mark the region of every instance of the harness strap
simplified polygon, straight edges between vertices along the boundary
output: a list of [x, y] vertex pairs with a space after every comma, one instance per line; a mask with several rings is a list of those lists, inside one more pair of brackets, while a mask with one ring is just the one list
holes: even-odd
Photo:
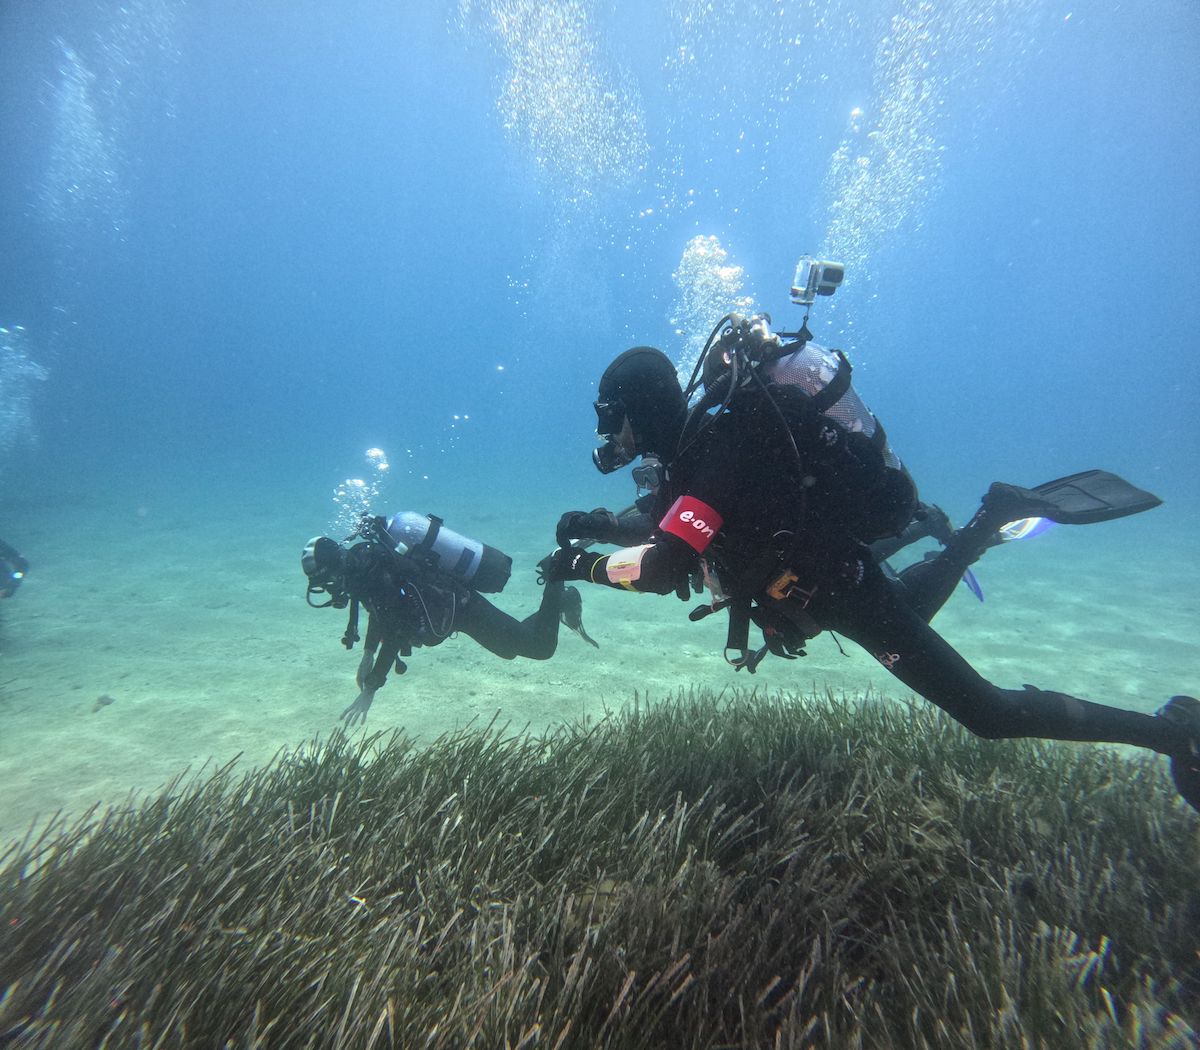
[[[724, 657], [735, 670], [745, 669], [753, 675], [769, 650], [766, 646], [752, 652], [748, 647], [752, 600], [745, 598], [738, 598], [728, 601], [729, 621]], [[737, 657], [730, 657], [731, 652], [737, 652]]]
[[851, 386], [852, 365], [840, 349], [834, 349], [838, 359], [838, 368], [834, 376], [824, 388], [810, 397], [810, 403], [813, 411], [822, 414], [826, 412], [842, 399]]
[[697, 622], [707, 617], [728, 607], [731, 603], [733, 599], [722, 599], [709, 604], [698, 606], [689, 613], [689, 620], [692, 622]]
[[751, 600], [740, 598], [729, 602], [729, 623], [727, 632], [726, 651], [733, 649], [745, 653], [748, 647]]
[[409, 564], [418, 566], [426, 572], [423, 576], [418, 572], [411, 572], [412, 577], [419, 577], [422, 583], [441, 582], [453, 585], [456, 576], [462, 579], [467, 578], [470, 567], [477, 554], [470, 546], [464, 546], [460, 551], [454, 566], [442, 566], [433, 549], [445, 521], [434, 514], [428, 514], [429, 526], [423, 539], [401, 557], [410, 559]]
[[869, 440], [876, 450], [883, 454], [885, 448], [887, 444], [886, 434], [883, 427], [877, 418], [872, 414], [872, 418], [875, 425], [874, 430]]
[[427, 517], [430, 523], [429, 527], [424, 538], [411, 549], [415, 551], [421, 551], [427, 554], [431, 553], [434, 544], [439, 534], [443, 524], [443, 520], [435, 515], [429, 514]]
[[344, 647], [350, 650], [360, 638], [358, 631], [359, 609], [359, 599], [352, 599], [349, 609], [347, 627], [341, 641]]
[[[845, 395], [851, 386], [852, 366], [841, 349], [833, 349], [838, 359], [838, 369], [831, 381], [820, 391], [811, 397], [811, 407], [816, 413], [824, 415]], [[886, 433], [878, 418], [871, 413], [870, 417], [875, 426], [869, 440], [874, 449], [882, 453], [887, 445]]]

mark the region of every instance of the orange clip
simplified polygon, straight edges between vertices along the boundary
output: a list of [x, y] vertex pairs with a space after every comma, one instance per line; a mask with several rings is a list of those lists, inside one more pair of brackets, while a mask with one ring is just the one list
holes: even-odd
[[794, 593], [794, 586], [798, 581], [798, 576], [789, 569], [785, 571], [768, 586], [766, 593], [775, 600], [783, 601]]

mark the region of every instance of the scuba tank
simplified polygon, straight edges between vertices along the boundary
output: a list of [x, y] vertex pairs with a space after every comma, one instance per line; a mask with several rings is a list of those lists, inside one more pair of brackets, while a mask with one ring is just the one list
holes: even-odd
[[[787, 343], [769, 329], [769, 319], [765, 314], [748, 318], [735, 314], [728, 316], [729, 327], [702, 355], [699, 364], [704, 391], [729, 399], [742, 387], [765, 389], [768, 385], [794, 389], [810, 400], [814, 411], [831, 419], [848, 433], [861, 433], [872, 439], [881, 426], [851, 385], [851, 365], [840, 351], [828, 349], [814, 342], [806, 331], [785, 334], [799, 337]], [[888, 466], [899, 469], [900, 461], [884, 441], [881, 450]]]
[[823, 415], [833, 420], [847, 433], [858, 433], [878, 442], [886, 467], [903, 470], [901, 462], [887, 442], [879, 423], [849, 382], [850, 369], [843, 356], [811, 341], [805, 341], [796, 350], [796, 344], [784, 344], [782, 355], [765, 366], [764, 374], [768, 382], [797, 389], [817, 402]]
[[407, 511], [393, 515], [386, 522], [386, 534], [401, 550], [422, 560], [432, 568], [477, 591], [491, 593], [502, 591], [511, 574], [511, 558], [495, 548], [466, 537], [444, 526], [442, 520], [436, 516]]
[[[716, 417], [742, 399], [761, 398], [769, 403], [802, 473], [826, 483], [820, 495], [830, 513], [839, 506], [841, 519], [854, 539], [866, 543], [897, 534], [909, 523], [916, 504], [916, 485], [890, 446], [885, 431], [851, 385], [851, 365], [842, 353], [816, 345], [806, 327], [795, 333], [781, 333], [793, 340], [785, 343], [779, 334], [771, 332], [766, 314], [748, 318], [732, 313], [717, 324], [695, 368], [686, 393], [690, 398], [703, 381], [704, 395], [690, 412], [703, 418], [692, 440]], [[800, 395], [799, 414], [786, 418], [779, 396], [787, 392]], [[797, 442], [802, 438], [806, 448], [803, 457]], [[702, 416], [715, 408], [715, 415]]]

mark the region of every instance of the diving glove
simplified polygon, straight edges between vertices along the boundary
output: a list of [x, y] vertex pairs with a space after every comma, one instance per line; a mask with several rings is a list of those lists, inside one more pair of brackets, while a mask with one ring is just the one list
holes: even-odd
[[566, 548], [572, 540], [605, 541], [612, 536], [618, 524], [616, 515], [604, 508], [598, 508], [590, 512], [574, 511], [565, 513], [560, 517], [556, 530], [556, 541], [559, 547]]
[[557, 549], [538, 563], [539, 575], [544, 583], [579, 580], [590, 581], [593, 566], [605, 556], [582, 548], [567, 545]]

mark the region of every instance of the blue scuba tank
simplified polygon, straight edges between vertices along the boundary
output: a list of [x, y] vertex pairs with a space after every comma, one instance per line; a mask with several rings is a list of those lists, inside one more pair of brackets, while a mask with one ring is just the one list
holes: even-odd
[[464, 536], [443, 526], [442, 518], [406, 511], [394, 515], [387, 520], [386, 529], [388, 536], [401, 549], [420, 558], [436, 570], [477, 591], [491, 593], [502, 591], [511, 574], [511, 558], [495, 548]]

